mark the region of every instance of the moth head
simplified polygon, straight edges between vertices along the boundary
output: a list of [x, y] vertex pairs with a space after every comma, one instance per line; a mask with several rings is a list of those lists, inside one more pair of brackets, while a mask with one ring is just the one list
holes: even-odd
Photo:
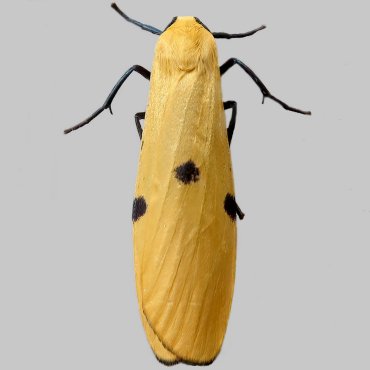
[[207, 28], [195, 17], [190, 16], [180, 16], [174, 18], [162, 33], [157, 44], [156, 51], [160, 55], [162, 62], [172, 64], [182, 71], [191, 71], [197, 67], [214, 65], [217, 58], [216, 51], [216, 47], [214, 38]]

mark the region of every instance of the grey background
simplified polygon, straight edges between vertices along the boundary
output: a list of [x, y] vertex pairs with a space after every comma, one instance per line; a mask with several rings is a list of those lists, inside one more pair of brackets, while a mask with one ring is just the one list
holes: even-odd
[[[239, 110], [232, 152], [238, 202], [247, 215], [243, 222], [239, 222], [236, 288], [229, 325], [222, 352], [212, 367], [216, 369], [369, 369], [370, 321], [369, 281], [370, 208], [368, 88], [369, 84], [368, 11], [365, 1], [229, 1], [225, 3], [210, 1], [122, 1], [118, 3], [132, 17], [162, 28], [176, 15], [196, 15], [213, 31], [242, 32], [266, 23], [267, 29], [248, 39], [218, 42], [220, 64], [233, 55], [245, 61], [260, 77], [275, 95], [293, 106], [312, 110], [314, 116], [306, 117], [286, 111], [272, 101], [261, 104], [261, 94], [252, 81], [236, 66], [223, 77], [224, 100], [237, 99]], [[146, 341], [138, 314], [134, 281], [131, 229], [131, 210], [139, 148], [133, 115], [145, 109], [149, 83], [138, 75], [131, 76], [113, 103], [114, 116], [104, 113], [91, 126], [64, 137], [61, 130], [78, 122], [100, 106], [116, 81], [132, 65], [138, 63], [150, 69], [156, 37], [125, 22], [109, 7], [110, 1], [3, 1], [0, 6], [1, 67], [0, 206], [0, 369], [160, 369]]]

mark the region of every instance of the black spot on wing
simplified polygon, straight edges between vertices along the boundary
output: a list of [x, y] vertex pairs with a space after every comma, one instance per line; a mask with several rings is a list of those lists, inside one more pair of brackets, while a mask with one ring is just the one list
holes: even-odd
[[234, 196], [229, 193], [228, 193], [225, 198], [224, 203], [224, 208], [226, 212], [233, 221], [237, 220], [236, 219], [237, 209], [237, 205]]
[[177, 179], [185, 184], [189, 184], [192, 182], [197, 182], [199, 179], [200, 172], [193, 161], [189, 160], [176, 168], [175, 171], [176, 175], [175, 176]]
[[135, 222], [146, 213], [147, 207], [146, 201], [145, 200], [143, 196], [141, 196], [136, 198], [135, 198], [133, 203], [132, 218], [133, 222]]

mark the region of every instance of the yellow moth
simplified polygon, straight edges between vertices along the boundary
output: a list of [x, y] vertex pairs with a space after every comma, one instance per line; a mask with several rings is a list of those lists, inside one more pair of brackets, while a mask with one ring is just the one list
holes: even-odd
[[[139, 136], [142, 142], [133, 209], [134, 255], [137, 293], [140, 313], [148, 341], [158, 360], [169, 366], [180, 362], [196, 365], [207, 365], [213, 362], [221, 348], [227, 326], [232, 300], [235, 276], [236, 240], [236, 216], [244, 217], [235, 199], [230, 151], [229, 147], [235, 126], [236, 114], [236, 101], [223, 102], [221, 90], [221, 75], [234, 65], [238, 65], [256, 82], [264, 97], [270, 98], [289, 110], [304, 114], [311, 114], [289, 106], [273, 96], [252, 70], [238, 59], [231, 58], [219, 68], [215, 38], [237, 38], [251, 35], [265, 27], [241, 34], [213, 33], [195, 17], [175, 17], [163, 32], [151, 26], [143, 24], [128, 17], [113, 3], [113, 8], [128, 21], [150, 32], [160, 35], [156, 48], [151, 72], [140, 66], [133, 66], [121, 77], [101, 108], [81, 123], [64, 131], [68, 133], [85, 125], [106, 109], [111, 109], [111, 104], [120, 87], [134, 70], [150, 81], [149, 99], [146, 112], [135, 114], [135, 120]], [[225, 110], [232, 108], [231, 122], [226, 127]], [[145, 118], [145, 126], [143, 131], [139, 120]]]

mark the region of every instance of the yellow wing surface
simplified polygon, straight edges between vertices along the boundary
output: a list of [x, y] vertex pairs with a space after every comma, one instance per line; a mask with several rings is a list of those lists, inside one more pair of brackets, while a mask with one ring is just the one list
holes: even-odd
[[192, 17], [179, 17], [160, 37], [156, 47], [150, 83], [150, 92], [146, 115], [133, 209], [135, 266], [137, 293], [142, 320], [150, 344], [158, 359], [166, 363], [186, 362], [196, 364], [207, 364], [213, 361], [220, 350], [225, 333], [231, 305], [234, 285], [236, 249], [236, 229], [234, 203], [234, 187], [223, 105], [216, 45], [213, 36]]

